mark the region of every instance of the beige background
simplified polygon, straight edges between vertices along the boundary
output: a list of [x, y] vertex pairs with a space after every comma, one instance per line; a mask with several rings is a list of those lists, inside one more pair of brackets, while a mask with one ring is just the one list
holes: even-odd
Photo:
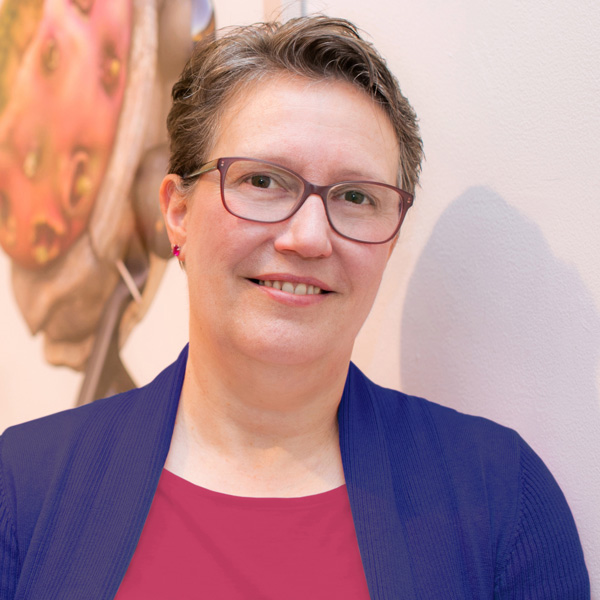
[[[600, 593], [600, 296], [600, 102], [600, 4], [587, 0], [571, 3], [549, 0], [481, 2], [477, 0], [377, 0], [368, 4], [357, 0], [305, 1], [305, 9], [349, 18], [369, 33], [390, 64], [420, 116], [427, 158], [415, 206], [410, 212], [372, 314], [359, 337], [354, 360], [376, 381], [515, 427], [548, 464], [564, 490], [579, 527], [593, 584], [593, 598]], [[39, 340], [30, 338], [11, 296], [8, 260], [0, 254], [0, 428], [73, 405], [81, 376], [45, 365]], [[130, 338], [122, 356], [139, 383], [145, 383], [174, 358], [186, 340], [187, 307], [184, 275], [171, 263], [151, 311]], [[271, 0], [215, 0], [218, 26], [258, 21], [278, 3]], [[300, 14], [301, 2], [291, 2], [284, 14]]]

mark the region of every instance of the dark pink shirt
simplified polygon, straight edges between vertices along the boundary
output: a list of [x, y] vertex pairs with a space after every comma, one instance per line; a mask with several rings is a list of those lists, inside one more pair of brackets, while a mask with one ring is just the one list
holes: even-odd
[[203, 598], [234, 600], [238, 599], [285, 600], [327, 599], [368, 600], [369, 596], [361, 561], [347, 493], [345, 486], [320, 494], [297, 498], [252, 498], [233, 496], [211, 491], [195, 485], [163, 469], [151, 508], [132, 561], [116, 596], [116, 600], [148, 600], [154, 598], [176, 598], [180, 600]]

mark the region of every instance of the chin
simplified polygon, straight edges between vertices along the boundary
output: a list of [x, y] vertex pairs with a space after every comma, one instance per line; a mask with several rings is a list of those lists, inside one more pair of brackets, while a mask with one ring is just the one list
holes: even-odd
[[331, 361], [342, 360], [349, 360], [352, 350], [352, 343], [348, 343], [339, 336], [325, 336], [316, 331], [307, 332], [305, 327], [302, 332], [290, 331], [287, 336], [279, 328], [277, 332], [265, 335], [264, 329], [261, 335], [252, 337], [245, 346], [245, 354], [260, 362], [280, 366], [299, 366], [312, 364], [326, 360], [331, 365]]
[[312, 363], [320, 358], [319, 354], [300, 349], [294, 349], [275, 347], [271, 347], [262, 350], [260, 353], [256, 353], [255, 358], [259, 361], [267, 364], [279, 366], [290, 366], [288, 367], [307, 365]]

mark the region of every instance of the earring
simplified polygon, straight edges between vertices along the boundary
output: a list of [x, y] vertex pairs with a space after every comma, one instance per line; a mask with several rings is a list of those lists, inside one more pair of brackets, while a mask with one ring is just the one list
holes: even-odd
[[177, 257], [179, 265], [182, 270], [185, 270], [185, 266], [183, 261], [179, 259], [181, 248], [179, 245], [175, 244], [172, 248], [172, 254], [176, 259]]

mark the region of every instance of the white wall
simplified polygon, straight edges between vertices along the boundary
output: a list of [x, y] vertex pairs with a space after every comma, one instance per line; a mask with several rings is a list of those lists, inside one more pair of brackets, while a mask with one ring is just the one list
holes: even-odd
[[[593, 582], [593, 597], [600, 599], [600, 271], [596, 265], [600, 256], [600, 35], [600, 4], [587, 0], [571, 3], [548, 0], [481, 2], [477, 0], [379, 0], [366, 5], [356, 0], [307, 1], [308, 10], [350, 18], [367, 32], [388, 60], [419, 115], [427, 157], [415, 207], [410, 211], [374, 311], [359, 337], [354, 359], [377, 381], [515, 427], [544, 459], [561, 485], [575, 514]], [[30, 338], [11, 297], [8, 260], [0, 252], [0, 428], [72, 405], [81, 376], [45, 365], [40, 341]], [[128, 341], [123, 359], [140, 383], [144, 383], [172, 359], [186, 339], [185, 279], [172, 263], [149, 314]], [[257, 0], [216, 1], [219, 26], [263, 19], [263, 4]]]
[[420, 117], [427, 158], [415, 206], [410, 212], [375, 308], [360, 337], [355, 354], [356, 362], [378, 381], [471, 413], [482, 415], [517, 429], [544, 459], [563, 488], [578, 524], [593, 585], [593, 597], [600, 598], [600, 197], [600, 4], [587, 0], [571, 3], [545, 0], [490, 2], [475, 0], [380, 0], [367, 5], [357, 0], [308, 1], [308, 9], [351, 19], [368, 33], [386, 57]]

